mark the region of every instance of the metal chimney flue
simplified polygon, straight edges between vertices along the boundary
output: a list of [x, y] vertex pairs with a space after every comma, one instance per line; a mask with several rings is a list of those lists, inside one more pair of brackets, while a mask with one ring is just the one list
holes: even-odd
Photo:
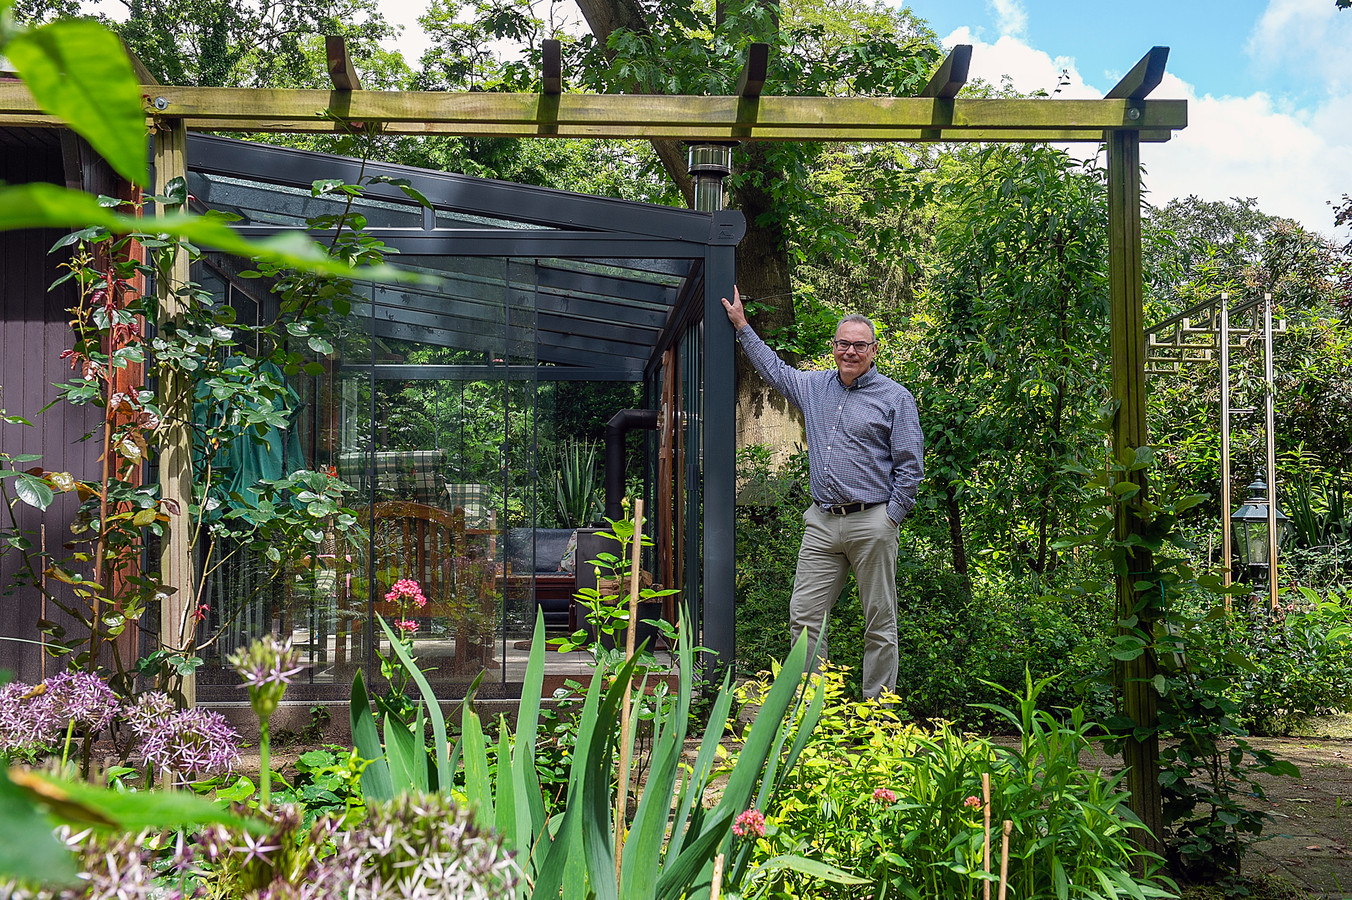
[[731, 156], [734, 143], [705, 142], [688, 144], [688, 171], [694, 182], [694, 210], [706, 212], [715, 212], [725, 208], [724, 180], [731, 172]]

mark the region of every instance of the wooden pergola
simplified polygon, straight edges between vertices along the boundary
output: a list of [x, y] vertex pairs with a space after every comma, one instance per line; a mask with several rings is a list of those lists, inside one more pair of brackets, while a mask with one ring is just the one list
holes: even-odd
[[[752, 44], [734, 96], [593, 95], [564, 92], [558, 43], [545, 42], [540, 94], [388, 92], [362, 90], [341, 38], [328, 38], [328, 62], [334, 90], [286, 90], [162, 86], [143, 76], [148, 126], [153, 126], [156, 185], [186, 174], [186, 137], [188, 130], [269, 133], [345, 133], [360, 127], [387, 134], [533, 138], [671, 139], [690, 141], [975, 142], [1102, 142], [1107, 148], [1113, 447], [1118, 459], [1146, 443], [1145, 343], [1142, 298], [1140, 143], [1166, 141], [1187, 123], [1186, 100], [1147, 100], [1162, 79], [1169, 49], [1153, 47], [1102, 100], [959, 98], [967, 77], [972, 47], [955, 46], [918, 97], [902, 98], [763, 96], [769, 48]], [[732, 395], [734, 341], [719, 299], [736, 272], [710, 271], [704, 300], [706, 383]], [[1132, 808], [1155, 836], [1162, 824], [1157, 742], [1128, 739], [1125, 758]], [[1140, 727], [1155, 724], [1154, 660], [1147, 654], [1126, 664], [1123, 687], [1126, 712]], [[43, 112], [20, 82], [0, 84], [0, 126], [57, 127], [62, 123]], [[164, 498], [190, 497], [187, 432], [170, 438], [160, 471]], [[1149, 553], [1140, 550], [1115, 577], [1119, 617], [1139, 615], [1134, 574], [1151, 569]], [[186, 536], [171, 528], [164, 543], [163, 570], [168, 583], [191, 584]], [[735, 454], [734, 430], [729, 427], [705, 433], [706, 466], [732, 470]], [[734, 498], [730, 492], [705, 497], [704, 522], [717, 533], [731, 533]], [[706, 580], [732, 589], [734, 565], [731, 541], [720, 551], [706, 555]], [[732, 597], [710, 597], [705, 629], [732, 634]], [[1123, 511], [1117, 519], [1116, 538], [1125, 541], [1138, 525]], [[1142, 488], [1129, 503], [1144, 503], [1145, 475], [1139, 468], [1130, 475]], [[180, 608], [164, 612], [170, 635], [183, 619]], [[169, 606], [187, 606], [193, 599], [181, 590]], [[181, 257], [176, 278], [186, 279], [187, 260]]]

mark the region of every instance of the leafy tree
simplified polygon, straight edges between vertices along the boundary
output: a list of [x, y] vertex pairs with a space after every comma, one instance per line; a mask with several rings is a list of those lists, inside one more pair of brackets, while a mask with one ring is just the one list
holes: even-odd
[[[1348, 331], [1345, 316], [1347, 288], [1338, 281], [1339, 249], [1290, 220], [1263, 213], [1252, 199], [1208, 202], [1193, 196], [1150, 212], [1144, 224], [1150, 318], [1156, 321], [1229, 291], [1232, 306], [1273, 294], [1276, 317], [1288, 326], [1274, 341], [1276, 440], [1279, 457], [1302, 460], [1301, 469], [1341, 468], [1352, 442], [1346, 403], [1352, 392], [1347, 364]], [[1152, 380], [1150, 432], [1166, 464], [1159, 473], [1164, 489], [1210, 494], [1197, 511], [1220, 517], [1219, 361], [1194, 360], [1175, 374]], [[1232, 408], [1232, 466], [1237, 489], [1265, 467], [1262, 341], [1235, 335], [1239, 345], [1231, 351]], [[1279, 474], [1279, 483], [1298, 473], [1293, 469]]]
[[956, 572], [968, 574], [967, 543], [991, 548], [992, 558], [1014, 573], [1051, 571], [1058, 564], [1052, 542], [1076, 520], [1081, 498], [1065, 469], [1080, 466], [1102, 438], [1094, 431], [1107, 368], [1106, 249], [1106, 198], [1102, 168], [1077, 162], [1062, 151], [1044, 145], [1004, 146], [960, 150], [942, 160], [934, 177], [933, 242], [927, 253], [916, 348], [907, 369], [927, 426], [927, 473], [948, 519]]
[[[827, 95], [909, 95], [919, 91], [938, 57], [937, 42], [927, 27], [908, 12], [850, 0], [818, 4], [807, 2], [780, 6], [756, 0], [720, 3], [714, 9], [675, 1], [646, 6], [634, 0], [584, 0], [580, 5], [593, 37], [580, 43], [583, 78], [593, 90], [696, 94], [732, 94], [750, 43], [760, 41], [771, 45], [766, 94]], [[819, 144], [761, 144], [742, 145], [734, 152], [734, 173], [728, 181], [731, 204], [745, 213], [749, 229], [738, 250], [739, 283], [753, 301], [749, 311], [754, 328], [783, 350], [800, 349], [795, 328], [793, 266], [807, 254], [829, 250], [849, 255], [860, 235], [843, 230], [829, 212], [826, 198], [812, 190], [810, 176], [825, 148]], [[788, 405], [738, 356], [739, 444], [766, 443], [787, 448], [802, 433]], [[654, 148], [668, 174], [690, 200], [684, 155], [658, 141]]]
[[[105, 19], [160, 82], [177, 85], [273, 87], [317, 86], [327, 82], [320, 36], [328, 34], [347, 36], [355, 63], [372, 63], [382, 52], [376, 42], [394, 35], [394, 28], [386, 22], [375, 0], [214, 0], [121, 0], [128, 16], [118, 24]], [[74, 0], [18, 0], [15, 7], [16, 20], [37, 22], [85, 14], [91, 5]]]

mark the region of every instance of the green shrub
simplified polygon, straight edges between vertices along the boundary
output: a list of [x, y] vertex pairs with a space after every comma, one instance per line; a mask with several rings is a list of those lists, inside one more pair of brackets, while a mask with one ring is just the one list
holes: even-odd
[[[1001, 823], [1009, 819], [1009, 896], [1024, 898], [1172, 896], [1160, 886], [1173, 886], [1154, 875], [1161, 860], [1136, 849], [1134, 831], [1140, 827], [1125, 809], [1126, 795], [1100, 772], [1079, 766], [1093, 728], [1076, 709], [1064, 723], [1037, 707], [1050, 682], [1027, 679], [1012, 709], [992, 709], [1020, 734], [1012, 749], [961, 734], [943, 722], [930, 730], [905, 724], [875, 702], [851, 702], [841, 670], [829, 666], [825, 674], [826, 700], [819, 724], [768, 816], [765, 836], [757, 841], [756, 862], [767, 864], [782, 854], [801, 854], [869, 879], [868, 885], [815, 882], [792, 872], [771, 871], [751, 880], [743, 896], [837, 898], [876, 897], [957, 898], [982, 896], [982, 881], [998, 881]], [[983, 773], [991, 778], [991, 876], [983, 870]], [[1148, 872], [1146, 881], [1132, 877], [1137, 870]]]
[[1272, 610], [1264, 598], [1237, 598], [1232, 616], [1214, 620], [1214, 641], [1234, 656], [1228, 674], [1227, 697], [1238, 705], [1237, 719], [1251, 731], [1260, 734], [1287, 734], [1306, 717], [1352, 709], [1352, 641], [1348, 637], [1349, 611], [1345, 593], [1334, 588], [1323, 595], [1309, 588], [1282, 591], [1280, 608]]
[[[997, 725], [990, 713], [971, 704], [997, 702], [1001, 695], [985, 681], [1017, 691], [1026, 668], [1037, 678], [1057, 676], [1044, 700], [1051, 706], [1068, 707], [1087, 702], [1093, 715], [1107, 715], [1111, 701], [1109, 689], [1091, 684], [1112, 620], [1112, 598], [1101, 592], [1068, 599], [1053, 595], [1046, 581], [982, 574], [970, 582], [952, 572], [928, 536], [909, 523], [904, 528], [897, 573], [899, 653], [897, 692], [905, 714], [919, 720], [944, 719], [970, 725]], [[779, 473], [770, 473], [768, 452], [753, 447], [739, 452], [739, 474], [743, 485], [737, 517], [737, 663], [739, 671], [754, 674], [787, 654], [789, 646], [788, 610], [804, 523], [802, 513], [808, 503], [806, 457], [800, 453]], [[831, 615], [831, 661], [847, 670], [851, 695], [859, 697], [862, 645], [863, 615], [855, 583], [851, 577]], [[1077, 575], [1068, 563], [1058, 576], [1064, 580]]]

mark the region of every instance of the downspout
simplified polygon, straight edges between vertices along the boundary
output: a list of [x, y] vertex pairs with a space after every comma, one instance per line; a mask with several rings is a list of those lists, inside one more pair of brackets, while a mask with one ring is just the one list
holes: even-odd
[[623, 514], [622, 501], [624, 490], [624, 473], [625, 437], [629, 431], [638, 428], [653, 430], [657, 429], [659, 414], [657, 410], [644, 410], [629, 409], [619, 411], [610, 419], [605, 428], [606, 455], [605, 460], [605, 517], [614, 520], [620, 519]]

